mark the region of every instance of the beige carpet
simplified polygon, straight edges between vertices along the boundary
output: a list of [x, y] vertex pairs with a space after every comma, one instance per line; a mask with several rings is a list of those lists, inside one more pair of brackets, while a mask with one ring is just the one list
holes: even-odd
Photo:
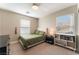
[[73, 51], [60, 47], [55, 45], [51, 45], [47, 43], [43, 43], [33, 47], [27, 50], [23, 50], [20, 44], [18, 43], [14, 43], [16, 44], [11, 44], [10, 47], [10, 54], [13, 55], [76, 55], [78, 54]]

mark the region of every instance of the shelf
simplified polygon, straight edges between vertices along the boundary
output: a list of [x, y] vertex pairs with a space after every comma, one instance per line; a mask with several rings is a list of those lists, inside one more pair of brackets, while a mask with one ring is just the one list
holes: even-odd
[[55, 34], [62, 35], [66, 35], [73, 36], [77, 36], [74, 34], [67, 34], [61, 33], [57, 33]]
[[67, 40], [67, 42], [68, 42], [75, 43], [72, 41]]
[[66, 46], [58, 43], [55, 43], [56, 44], [64, 47]]
[[75, 35], [73, 34], [64, 34], [60, 33], [62, 34], [58, 33], [57, 32], [56, 39], [55, 37], [56, 41], [55, 44], [61, 46], [72, 50], [76, 50], [75, 46], [76, 48], [76, 43], [75, 40], [76, 42]]
[[58, 38], [53, 38], [56, 40], [61, 40]]
[[64, 39], [59, 39], [62, 40], [66, 40]]
[[72, 47], [61, 45], [63, 44], [54, 43], [57, 45], [70, 49], [75, 51], [76, 49]]

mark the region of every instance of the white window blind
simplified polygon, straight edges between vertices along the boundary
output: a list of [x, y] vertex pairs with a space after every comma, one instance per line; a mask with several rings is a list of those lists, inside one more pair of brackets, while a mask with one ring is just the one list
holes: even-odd
[[56, 28], [58, 33], [73, 34], [75, 33], [74, 30], [74, 14], [68, 14], [70, 15], [65, 15], [56, 17]]

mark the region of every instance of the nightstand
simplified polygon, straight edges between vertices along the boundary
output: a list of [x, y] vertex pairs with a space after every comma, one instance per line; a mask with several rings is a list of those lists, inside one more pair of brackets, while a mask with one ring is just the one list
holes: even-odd
[[50, 44], [54, 44], [54, 37], [50, 35], [51, 36], [45, 35], [45, 42], [46, 42]]

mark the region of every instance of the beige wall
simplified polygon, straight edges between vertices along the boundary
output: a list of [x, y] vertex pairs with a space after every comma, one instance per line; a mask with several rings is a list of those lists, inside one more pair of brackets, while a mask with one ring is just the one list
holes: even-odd
[[0, 35], [4, 35], [9, 34], [11, 39], [11, 41], [12, 41], [16, 40], [19, 34], [19, 31], [17, 36], [16, 34], [15, 36], [15, 27], [20, 27], [20, 20], [22, 19], [31, 20], [31, 26], [32, 24], [31, 28], [31, 32], [32, 32], [37, 28], [38, 20], [35, 18], [30, 17], [22, 15], [15, 13], [3, 10], [0, 10]]
[[[77, 18], [76, 20], [77, 16], [76, 13], [77, 15], [77, 5], [75, 5], [70, 7], [69, 7], [61, 10], [54, 13], [50, 13], [52, 14], [46, 16], [39, 19], [39, 28], [37, 29], [44, 31], [46, 31], [46, 28], [53, 28], [56, 32], [56, 17], [59, 16], [68, 14], [72, 14], [72, 12], [75, 16], [75, 22], [73, 23], [76, 23]], [[75, 27], [76, 29], [76, 24]], [[52, 9], [52, 11], [53, 11], [53, 10]]]
[[46, 28], [51, 28], [55, 29], [55, 24], [56, 26], [55, 22], [56, 24], [55, 17], [51, 15], [49, 15], [44, 17], [43, 17], [39, 19], [39, 25], [38, 30], [45, 31], [46, 31]]

